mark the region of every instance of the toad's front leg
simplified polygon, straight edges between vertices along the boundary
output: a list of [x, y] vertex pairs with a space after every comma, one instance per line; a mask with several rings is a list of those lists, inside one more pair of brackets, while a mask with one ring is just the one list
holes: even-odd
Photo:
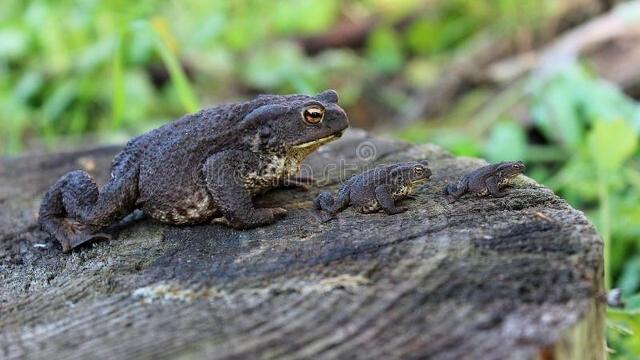
[[254, 208], [251, 194], [243, 180], [243, 168], [248, 164], [244, 163], [239, 165], [238, 158], [251, 162], [254, 156], [252, 153], [239, 151], [225, 151], [213, 155], [204, 164], [203, 171], [207, 188], [217, 208], [224, 216], [229, 226], [239, 229], [243, 229], [273, 224], [277, 219], [286, 215], [286, 210], [282, 208]]
[[408, 210], [408, 208], [403, 206], [396, 206], [391, 191], [387, 185], [381, 185], [375, 188], [375, 193], [376, 199], [386, 214], [391, 215], [400, 213], [404, 212]]
[[498, 198], [503, 197], [507, 195], [507, 193], [503, 191], [501, 191], [500, 186], [499, 179], [496, 177], [489, 177], [486, 181], [486, 186], [489, 193], [494, 197]]

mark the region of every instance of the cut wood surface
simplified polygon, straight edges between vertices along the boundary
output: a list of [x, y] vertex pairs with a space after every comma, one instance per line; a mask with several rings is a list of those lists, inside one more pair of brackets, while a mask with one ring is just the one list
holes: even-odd
[[[443, 185], [485, 162], [475, 159], [453, 157], [432, 144], [416, 146], [372, 137], [352, 129], [346, 137], [319, 150], [305, 162], [319, 183], [307, 193], [289, 189], [271, 191], [256, 202], [288, 208], [288, 217], [271, 226], [244, 231], [233, 230], [220, 225], [172, 227], [135, 215], [110, 231], [115, 235], [113, 241], [90, 244], [66, 254], [35, 225], [40, 197], [58, 177], [69, 170], [83, 168], [104, 181], [117, 146], [64, 154], [28, 156], [0, 161], [0, 359], [181, 358], [379, 358], [502, 359], [553, 358], [604, 359], [603, 307], [596, 299], [602, 291], [602, 243], [587, 219], [548, 189], [523, 176], [503, 199], [466, 197], [451, 205], [440, 195]], [[339, 179], [375, 165], [413, 159], [429, 159], [433, 179], [418, 189], [416, 200], [406, 200], [409, 211], [400, 215], [363, 214], [348, 209], [331, 222], [321, 224], [308, 209], [320, 188], [336, 191]]]

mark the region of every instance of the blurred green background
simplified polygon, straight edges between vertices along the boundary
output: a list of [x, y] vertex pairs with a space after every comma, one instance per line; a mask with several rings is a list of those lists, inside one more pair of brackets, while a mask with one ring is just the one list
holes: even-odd
[[[607, 286], [622, 288], [628, 307], [624, 310], [608, 310], [608, 343], [613, 358], [636, 358], [640, 352], [640, 282], [640, 164], [638, 138], [640, 127], [640, 31], [640, 7], [637, 1], [571, 0], [366, 0], [232, 1], [186, 0], [176, 1], [2, 0], [0, 7], [0, 156], [12, 156], [26, 151], [67, 149], [92, 143], [124, 143], [128, 138], [207, 105], [249, 98], [259, 93], [315, 93], [330, 87], [337, 89], [354, 126], [417, 143], [434, 142], [456, 154], [483, 157], [491, 161], [522, 158], [530, 168], [529, 175], [551, 188], [589, 216], [606, 242]], [[622, 30], [597, 22], [608, 16], [619, 20]], [[584, 31], [585, 24], [602, 26], [594, 34]]]

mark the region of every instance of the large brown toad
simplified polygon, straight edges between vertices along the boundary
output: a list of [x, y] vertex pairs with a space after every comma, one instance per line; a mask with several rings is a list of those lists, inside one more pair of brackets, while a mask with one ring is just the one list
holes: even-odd
[[206, 223], [220, 216], [232, 227], [242, 229], [270, 224], [287, 212], [281, 208], [255, 208], [252, 201], [254, 195], [280, 185], [297, 174], [303, 159], [321, 145], [338, 138], [348, 126], [347, 115], [339, 105], [336, 91], [328, 90], [316, 96], [296, 95], [283, 96], [265, 95], [248, 102], [218, 106], [185, 116], [171, 123], [132, 139], [113, 161], [110, 178], [100, 189], [89, 174], [79, 170], [68, 173], [58, 180], [45, 195], [40, 208], [39, 220], [42, 228], [56, 238], [62, 245], [65, 252], [91, 239], [109, 236], [98, 232], [136, 209], [140, 209], [153, 218], [168, 224], [189, 224]]

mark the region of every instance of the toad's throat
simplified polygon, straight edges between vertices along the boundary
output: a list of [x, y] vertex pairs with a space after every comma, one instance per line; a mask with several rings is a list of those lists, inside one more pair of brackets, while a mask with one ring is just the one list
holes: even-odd
[[322, 145], [332, 141], [340, 137], [340, 135], [333, 134], [328, 136], [318, 139], [302, 143], [295, 145], [292, 146], [293, 149], [298, 150], [304, 150], [308, 149], [313, 150], [318, 147]]
[[306, 142], [295, 145], [293, 145], [287, 155], [288, 161], [291, 162], [291, 161], [299, 163], [308, 155], [315, 151], [319, 147], [336, 139], [339, 138], [339, 135], [333, 134], [332, 135]]

